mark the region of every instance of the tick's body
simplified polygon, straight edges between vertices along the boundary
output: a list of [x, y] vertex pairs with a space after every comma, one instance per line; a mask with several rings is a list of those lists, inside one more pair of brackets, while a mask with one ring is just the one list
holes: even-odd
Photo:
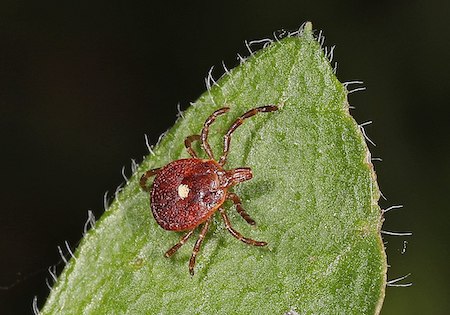
[[[252, 109], [244, 114], [235, 121], [224, 136], [224, 148], [223, 153], [218, 162], [214, 159], [211, 149], [207, 141], [209, 127], [217, 116], [227, 112], [230, 108], [224, 107], [214, 112], [205, 122], [201, 135], [193, 135], [186, 138], [185, 143], [186, 149], [193, 158], [176, 160], [161, 168], [147, 171], [141, 178], [140, 184], [143, 189], [151, 192], [151, 208], [155, 219], [162, 228], [173, 231], [188, 231], [179, 242], [166, 252], [165, 256], [169, 257], [177, 251], [188, 239], [199, 225], [204, 224], [194, 248], [189, 265], [190, 274], [194, 274], [195, 259], [208, 228], [212, 215], [219, 209], [227, 229], [234, 237], [248, 244], [259, 246], [266, 246], [267, 242], [261, 242], [246, 238], [232, 228], [225, 210], [220, 206], [229, 198], [236, 206], [238, 212], [249, 224], [254, 225], [255, 221], [245, 212], [237, 195], [227, 191], [230, 187], [252, 178], [251, 168], [238, 168], [226, 171], [223, 167], [226, 161], [232, 133], [243, 121], [259, 112], [269, 112], [279, 109], [275, 106], [270, 105]], [[202, 147], [210, 159], [199, 159], [190, 144], [197, 140], [201, 140]], [[150, 190], [146, 185], [147, 178], [157, 175]]]
[[177, 160], [170, 163], [159, 171], [153, 183], [153, 188], [151, 192], [151, 208], [154, 216], [158, 224], [166, 230], [183, 231], [192, 229], [204, 222], [210, 217], [225, 200], [226, 196], [226, 188], [221, 188], [221, 179], [219, 174], [224, 173], [223, 168], [214, 161], [193, 158]]

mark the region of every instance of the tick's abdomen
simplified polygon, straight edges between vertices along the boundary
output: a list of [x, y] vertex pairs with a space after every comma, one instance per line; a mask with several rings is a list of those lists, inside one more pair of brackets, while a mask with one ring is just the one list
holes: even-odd
[[214, 161], [191, 158], [178, 160], [168, 164], [158, 172], [153, 184], [151, 195], [151, 206], [152, 212], [158, 224], [163, 228], [167, 230], [171, 230], [180, 231], [192, 229], [208, 219], [225, 200], [226, 192], [223, 188], [220, 188], [217, 172], [223, 171], [220, 166]]

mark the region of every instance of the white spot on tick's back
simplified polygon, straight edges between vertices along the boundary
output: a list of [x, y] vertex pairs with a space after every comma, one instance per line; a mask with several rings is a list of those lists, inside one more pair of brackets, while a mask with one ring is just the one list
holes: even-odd
[[190, 190], [188, 186], [189, 185], [184, 184], [180, 184], [178, 187], [178, 194], [181, 199], [185, 199], [188, 195]]

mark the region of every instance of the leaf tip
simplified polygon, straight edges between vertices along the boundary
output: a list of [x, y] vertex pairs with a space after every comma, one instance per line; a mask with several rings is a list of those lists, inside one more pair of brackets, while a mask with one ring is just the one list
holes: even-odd
[[308, 33], [312, 33], [312, 22], [308, 21], [306, 22], [305, 23], [304, 28], [304, 32]]

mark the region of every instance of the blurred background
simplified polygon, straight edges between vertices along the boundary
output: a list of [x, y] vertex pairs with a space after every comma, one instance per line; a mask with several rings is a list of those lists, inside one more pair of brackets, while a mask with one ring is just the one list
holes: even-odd
[[374, 161], [380, 186], [387, 200], [380, 200], [382, 208], [401, 204], [405, 207], [387, 212], [384, 229], [388, 231], [413, 231], [415, 235], [407, 237], [384, 236], [390, 263], [388, 278], [393, 279], [411, 273], [402, 283], [414, 282], [411, 287], [388, 287], [382, 314], [450, 314], [450, 300], [448, 184], [450, 180], [449, 154], [450, 28], [448, 20], [450, 2], [444, 1], [280, 1], [264, 4], [260, 1], [186, 2], [179, 4], [125, 2], [121, 3], [40, 1], [17, 1], [0, 2], [0, 154], [2, 174], [0, 197], [0, 314], [30, 314], [33, 297], [37, 295], [39, 307], [43, 304], [49, 291], [45, 279], [52, 283], [47, 267], [57, 264], [57, 273], [62, 267], [57, 245], [67, 254], [66, 243], [74, 250], [81, 237], [89, 209], [98, 217], [103, 213], [103, 197], [106, 190], [111, 195], [123, 180], [121, 170], [125, 164], [125, 175], [130, 175], [130, 158], [140, 161], [147, 154], [144, 133], [154, 145], [161, 133], [170, 127], [176, 119], [177, 103], [183, 110], [205, 90], [204, 79], [212, 65], [215, 79], [222, 74], [222, 60], [230, 69], [238, 64], [236, 54], [248, 55], [243, 41], [271, 37], [274, 30], [294, 30], [309, 19], [317, 31], [324, 30], [327, 46], [337, 45], [334, 55], [338, 63], [337, 77], [342, 81], [363, 80], [367, 90], [349, 95], [353, 115], [359, 123], [374, 121], [364, 128], [377, 146], [371, 148], [373, 156], [383, 158], [382, 162]]

